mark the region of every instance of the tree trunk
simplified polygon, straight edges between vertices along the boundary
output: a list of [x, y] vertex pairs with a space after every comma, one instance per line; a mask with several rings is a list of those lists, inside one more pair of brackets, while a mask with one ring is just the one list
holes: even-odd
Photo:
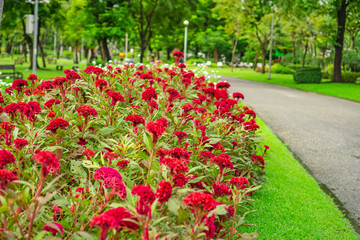
[[215, 48], [214, 51], [214, 63], [217, 63], [219, 60], [219, 53], [217, 48]]
[[266, 59], [266, 50], [262, 50], [262, 68], [261, 73], [263, 73], [264, 75], [265, 71]]
[[352, 46], [352, 50], [355, 50], [355, 42], [356, 36], [352, 36], [351, 39]]
[[254, 63], [253, 70], [256, 70], [258, 62], [258, 55], [259, 55], [257, 51], [256, 54]]
[[306, 67], [305, 66], [305, 61], [308, 48], [308, 44], [306, 41], [304, 52], [302, 59], [302, 68]]
[[171, 55], [170, 57], [172, 49], [173, 48], [169, 47], [167, 49], [167, 60], [170, 60], [171, 59]]
[[73, 60], [74, 64], [78, 64], [79, 63], [78, 54], [78, 41], [75, 41], [75, 44], [73, 50], [73, 54], [74, 58]]
[[40, 49], [41, 57], [42, 57], [43, 67], [46, 68], [46, 59], [43, 47], [41, 41], [37, 42], [40, 43], [38, 45]]
[[26, 41], [24, 41], [23, 44], [23, 50], [24, 58], [24, 62], [27, 62], [27, 48]]
[[100, 48], [101, 58], [102, 56], [102, 61], [107, 62], [111, 59], [110, 57], [109, 48], [108, 50], [107, 39], [105, 38], [101, 38], [103, 39], [99, 39], [98, 42]]
[[346, 11], [347, 5], [346, 0], [341, 0], [341, 5], [340, 7], [337, 11], [337, 32], [335, 48], [334, 69], [334, 71], [332, 81], [335, 82], [342, 82], [341, 70], [342, 60], [342, 53], [344, 41], [344, 37], [346, 21]]
[[3, 12], [4, 0], [0, 0], [0, 27], [1, 25], [2, 14]]
[[238, 39], [238, 37], [235, 37], [235, 41], [233, 43], [232, 56], [231, 63], [231, 67], [232, 71], [233, 71], [235, 59], [235, 53], [237, 45]]

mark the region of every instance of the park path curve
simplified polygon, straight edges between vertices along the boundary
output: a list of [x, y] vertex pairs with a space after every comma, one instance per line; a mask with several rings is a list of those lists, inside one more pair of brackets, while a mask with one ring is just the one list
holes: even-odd
[[336, 197], [348, 212], [348, 216], [358, 230], [360, 225], [360, 103], [333, 97], [265, 83], [243, 80], [236, 78], [222, 76], [222, 80], [231, 83], [231, 92], [242, 92], [246, 98], [243, 102], [252, 107], [255, 111], [295, 154], [310, 171], [319, 184], [324, 184]]

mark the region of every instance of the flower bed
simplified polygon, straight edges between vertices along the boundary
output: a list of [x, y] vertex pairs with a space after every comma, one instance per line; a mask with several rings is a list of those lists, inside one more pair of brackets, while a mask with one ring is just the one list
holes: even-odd
[[241, 93], [234, 93], [231, 99], [228, 92], [229, 84], [225, 82], [213, 83], [203, 76], [197, 77], [183, 64], [177, 64], [182, 52], [175, 52], [176, 63], [169, 69], [158, 65], [146, 66], [125, 65], [117, 67], [109, 66], [102, 68], [89, 66], [81, 73], [65, 70], [65, 77], [41, 81], [33, 74], [26, 80], [15, 80], [0, 98], [2, 118], [6, 120], [1, 123], [0, 178], [1, 201], [0, 234], [2, 238], [39, 239], [49, 234], [66, 239], [127, 239], [229, 239], [246, 237], [234, 230], [244, 224], [252, 193], [258, 189], [264, 169], [264, 155], [267, 149], [257, 153], [259, 140], [255, 133], [259, 128], [255, 121], [256, 114], [238, 101], [244, 97]]

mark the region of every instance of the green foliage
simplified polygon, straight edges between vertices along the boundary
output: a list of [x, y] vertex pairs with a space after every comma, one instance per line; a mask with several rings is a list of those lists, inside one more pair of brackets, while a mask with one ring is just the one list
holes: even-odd
[[320, 83], [321, 81], [322, 74], [321, 73], [321, 68], [303, 68], [305, 69], [300, 69], [295, 71], [294, 76], [294, 81], [298, 83]]
[[360, 82], [360, 72], [342, 72], [342, 78], [344, 82], [352, 83], [356, 83]]
[[276, 63], [271, 66], [271, 71], [274, 73], [286, 74], [290, 74], [294, 72], [294, 70], [288, 67], [278, 63]]

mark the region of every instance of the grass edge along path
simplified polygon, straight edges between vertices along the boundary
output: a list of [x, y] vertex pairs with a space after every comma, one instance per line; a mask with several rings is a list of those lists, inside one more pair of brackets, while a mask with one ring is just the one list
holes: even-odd
[[270, 147], [265, 158], [267, 174], [265, 176], [266, 181], [263, 185], [261, 189], [254, 194], [254, 200], [252, 209], [257, 209], [246, 217], [246, 223], [251, 224], [255, 224], [255, 226], [240, 228], [238, 232], [259, 232], [259, 239], [287, 239], [291, 240], [298, 239], [330, 239], [343, 240], [359, 239], [359, 237], [352, 227], [350, 223], [344, 216], [334, 203], [331, 197], [327, 195], [322, 191], [314, 178], [310, 175], [305, 170], [289, 151], [287, 148], [262, 120], [258, 118], [258, 122], [261, 131], [260, 134], [264, 139], [264, 143]]
[[299, 84], [294, 82], [292, 74], [279, 74], [271, 73], [271, 80], [267, 80], [268, 74], [266, 73], [264, 74], [256, 72], [252, 70], [244, 69], [235, 69], [232, 73], [231, 68], [225, 68], [221, 69], [217, 68], [206, 68], [211, 71], [211, 75], [214, 71], [217, 75], [224, 76], [235, 77], [241, 79], [252, 81], [256, 81], [271, 84], [280, 85], [286, 87], [307, 91], [313, 92], [326, 95], [345, 99], [353, 101], [360, 102], [360, 84], [344, 83], [333, 83], [329, 80], [322, 79], [322, 83], [305, 83]]

